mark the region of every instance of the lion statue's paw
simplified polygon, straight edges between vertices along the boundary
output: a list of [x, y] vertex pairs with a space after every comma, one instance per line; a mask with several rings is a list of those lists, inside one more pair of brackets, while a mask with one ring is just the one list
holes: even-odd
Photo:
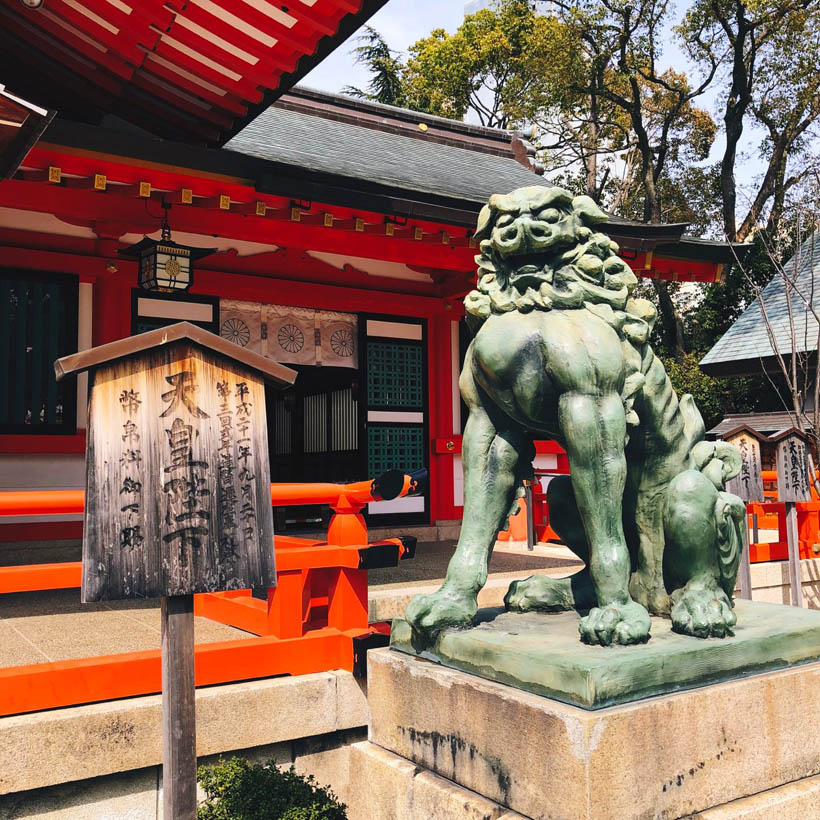
[[477, 611], [477, 597], [460, 591], [443, 587], [434, 593], [416, 596], [411, 601], [407, 608], [405, 617], [412, 629], [412, 641], [416, 648], [425, 648], [431, 645], [442, 630], [448, 627], [466, 626], [471, 623]]
[[624, 604], [613, 604], [600, 608], [593, 608], [586, 617], [582, 618], [579, 625], [579, 633], [584, 643], [608, 646], [613, 643], [627, 645], [646, 642], [649, 638], [651, 623], [649, 612], [641, 605], [631, 600]]
[[725, 591], [716, 585], [689, 585], [673, 597], [674, 601], [671, 612], [672, 625], [673, 631], [701, 638], [715, 637], [720, 638], [733, 635], [737, 617], [732, 608], [731, 602]]

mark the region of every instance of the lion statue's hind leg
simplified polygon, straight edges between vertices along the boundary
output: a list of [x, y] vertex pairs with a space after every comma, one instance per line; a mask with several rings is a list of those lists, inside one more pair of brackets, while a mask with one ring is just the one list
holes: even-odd
[[737, 619], [733, 610], [732, 595], [737, 575], [740, 557], [746, 535], [744, 505], [736, 496], [720, 491], [708, 477], [698, 470], [690, 469], [681, 473], [672, 480], [668, 489], [664, 525], [665, 537], [664, 574], [667, 586], [671, 593], [673, 631], [703, 638], [732, 636]]

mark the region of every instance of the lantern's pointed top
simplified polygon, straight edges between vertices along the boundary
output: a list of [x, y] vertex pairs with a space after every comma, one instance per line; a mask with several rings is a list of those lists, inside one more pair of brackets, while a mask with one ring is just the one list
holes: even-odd
[[175, 342], [186, 340], [241, 364], [259, 373], [265, 380], [282, 387], [293, 383], [297, 375], [295, 371], [188, 322], [181, 322], [166, 327], [129, 337], [60, 358], [54, 364], [57, 381], [66, 375], [83, 371], [103, 364]]

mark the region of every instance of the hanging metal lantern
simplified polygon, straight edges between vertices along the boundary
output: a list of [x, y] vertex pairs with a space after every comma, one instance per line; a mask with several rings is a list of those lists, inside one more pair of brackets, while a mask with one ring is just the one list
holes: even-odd
[[165, 211], [162, 227], [161, 239], [157, 241], [147, 237], [130, 247], [120, 250], [119, 254], [138, 258], [138, 284], [143, 289], [156, 292], [178, 293], [187, 291], [193, 282], [193, 261], [214, 253], [216, 249], [194, 248], [171, 242], [171, 233], [168, 221], [168, 212], [170, 205], [163, 203]]

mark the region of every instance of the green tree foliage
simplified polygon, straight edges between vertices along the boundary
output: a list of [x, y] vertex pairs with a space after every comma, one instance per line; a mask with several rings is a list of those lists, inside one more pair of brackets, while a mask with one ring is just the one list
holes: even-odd
[[403, 78], [408, 104], [411, 108], [461, 120], [470, 110], [484, 126], [505, 128], [534, 120], [537, 112], [565, 89], [567, 79], [579, 70], [578, 33], [555, 18], [536, 14], [528, 0], [502, 0], [495, 9], [484, 9], [467, 16], [454, 35], [438, 28], [411, 46]]
[[370, 26], [365, 26], [363, 34], [358, 37], [358, 44], [354, 50], [356, 63], [365, 65], [372, 75], [366, 90], [353, 86], [347, 86], [342, 89], [343, 93], [353, 96], [388, 105], [403, 106], [407, 103], [402, 75], [403, 65], [399, 54], [391, 49], [381, 34]]
[[253, 764], [244, 758], [235, 757], [226, 761], [222, 760], [216, 765], [199, 767], [197, 777], [206, 795], [206, 799], [197, 809], [197, 820], [346, 820], [346, 807], [338, 801], [330, 790], [317, 786], [313, 778], [298, 776], [293, 767], [282, 771], [272, 760], [262, 764]]
[[719, 422], [726, 413], [739, 412], [752, 412], [758, 409], [761, 397], [760, 380], [756, 378], [715, 379], [705, 374], [697, 365], [702, 353], [688, 353], [675, 357], [664, 357], [663, 361], [672, 384], [679, 396], [690, 393], [703, 417], [707, 430]]

